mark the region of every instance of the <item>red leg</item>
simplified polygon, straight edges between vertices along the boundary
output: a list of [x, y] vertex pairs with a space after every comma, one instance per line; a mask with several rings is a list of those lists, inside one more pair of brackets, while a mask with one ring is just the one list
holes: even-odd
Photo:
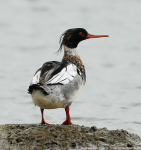
[[72, 123], [71, 120], [69, 113], [69, 107], [67, 107], [65, 108], [66, 114], [66, 121], [63, 122], [62, 125], [70, 125], [68, 124], [76, 125]]
[[40, 108], [42, 117], [41, 123], [38, 124], [44, 124], [51, 125], [49, 123], [45, 122], [43, 115], [43, 113], [44, 109]]

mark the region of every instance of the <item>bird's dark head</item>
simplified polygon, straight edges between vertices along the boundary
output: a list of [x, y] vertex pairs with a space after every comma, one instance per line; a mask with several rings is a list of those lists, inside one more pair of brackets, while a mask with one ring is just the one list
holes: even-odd
[[86, 37], [88, 34], [86, 30], [82, 28], [76, 28], [72, 29], [69, 29], [62, 34], [60, 40], [60, 45], [61, 43], [60, 47], [61, 49], [63, 44], [64, 45], [68, 47], [69, 48], [76, 48], [79, 42], [81, 42], [81, 41], [86, 39]]
[[60, 47], [59, 51], [60, 50], [62, 49], [62, 45], [64, 45], [68, 47], [69, 48], [76, 48], [79, 43], [80, 42], [87, 39], [94, 38], [105, 37], [109, 37], [106, 35], [92, 35], [88, 33], [85, 29], [81, 28], [72, 28], [74, 29], [69, 29], [62, 34], [60, 38]]

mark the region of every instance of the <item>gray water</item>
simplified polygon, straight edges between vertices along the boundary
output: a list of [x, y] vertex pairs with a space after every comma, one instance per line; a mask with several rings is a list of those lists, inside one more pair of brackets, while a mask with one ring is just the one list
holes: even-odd
[[[69, 1], [63, 0], [4, 0], [0, 2], [0, 85], [0, 124], [17, 123], [39, 123], [41, 119], [40, 109], [32, 103], [31, 97], [26, 93], [31, 80], [35, 72], [44, 62], [53, 60], [60, 61], [63, 55], [63, 52], [57, 56], [55, 53], [59, 47], [59, 37], [64, 31], [70, 28], [82, 27], [92, 34], [108, 34], [110, 38], [103, 38], [87, 40], [80, 43], [78, 47], [78, 52], [82, 59], [86, 69], [87, 81], [85, 86], [78, 97], [71, 106], [70, 111], [73, 123], [81, 125], [90, 126], [94, 125], [99, 128], [106, 127], [109, 129], [124, 129], [137, 134], [141, 136], [141, 0], [105, 0], [88, 0], [73, 0]], [[55, 124], [61, 124], [65, 119], [65, 113], [64, 109], [55, 109], [53, 110], [45, 110], [45, 120], [50, 123]]]

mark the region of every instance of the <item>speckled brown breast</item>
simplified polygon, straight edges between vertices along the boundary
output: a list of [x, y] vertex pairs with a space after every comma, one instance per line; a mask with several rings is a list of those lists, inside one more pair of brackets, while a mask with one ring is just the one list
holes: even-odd
[[81, 59], [78, 55], [71, 55], [71, 52], [68, 51], [64, 53], [64, 57], [63, 57], [62, 61], [69, 61], [69, 62], [74, 64], [78, 67], [81, 72], [81, 74], [82, 78], [86, 81], [85, 67], [84, 66]]

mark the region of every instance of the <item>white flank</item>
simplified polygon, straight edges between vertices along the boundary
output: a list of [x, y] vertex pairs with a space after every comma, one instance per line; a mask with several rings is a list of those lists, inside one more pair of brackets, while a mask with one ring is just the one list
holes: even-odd
[[65, 104], [67, 101], [66, 102], [63, 96], [63, 94], [61, 94], [58, 96], [52, 97], [52, 95], [46, 95], [46, 96], [39, 90], [35, 90], [37, 91], [33, 91], [32, 96], [33, 102], [38, 106], [43, 109], [52, 109], [61, 108], [65, 108]]

